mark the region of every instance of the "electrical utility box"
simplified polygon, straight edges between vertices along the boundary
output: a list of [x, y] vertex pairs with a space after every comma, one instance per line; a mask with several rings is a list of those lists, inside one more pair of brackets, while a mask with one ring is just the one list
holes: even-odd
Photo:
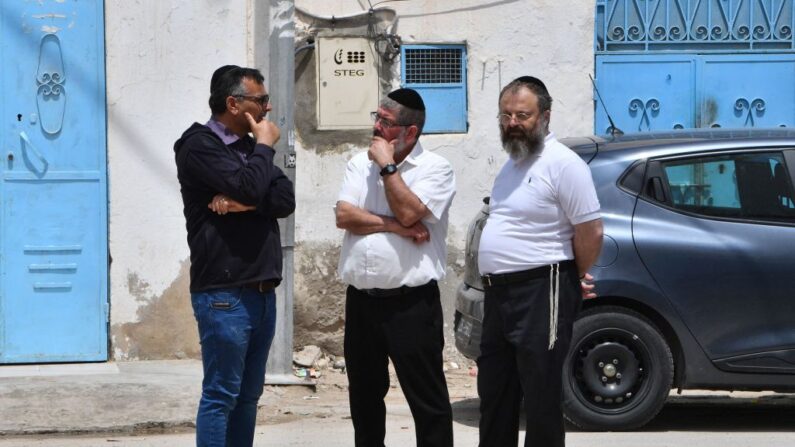
[[373, 123], [369, 113], [377, 110], [380, 97], [380, 85], [378, 71], [378, 56], [370, 40], [366, 38], [350, 37], [318, 37], [316, 41], [317, 79], [317, 114], [318, 130], [357, 129], [371, 128]]

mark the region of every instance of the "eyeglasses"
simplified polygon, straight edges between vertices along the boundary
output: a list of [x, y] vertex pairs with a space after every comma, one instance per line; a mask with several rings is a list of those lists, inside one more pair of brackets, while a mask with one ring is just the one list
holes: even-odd
[[378, 112], [370, 112], [370, 115], [374, 123], [380, 123], [381, 126], [386, 128], [399, 127], [409, 126], [412, 124], [403, 124], [397, 123], [386, 118], [378, 114]]
[[240, 98], [248, 100], [257, 103], [259, 106], [264, 108], [269, 102], [269, 94], [264, 94], [266, 95], [257, 96], [237, 95], [233, 96], [236, 98]]
[[534, 114], [526, 112], [520, 112], [513, 114], [502, 113], [497, 116], [500, 123], [504, 125], [509, 123], [515, 118], [517, 122], [523, 122], [529, 119]]

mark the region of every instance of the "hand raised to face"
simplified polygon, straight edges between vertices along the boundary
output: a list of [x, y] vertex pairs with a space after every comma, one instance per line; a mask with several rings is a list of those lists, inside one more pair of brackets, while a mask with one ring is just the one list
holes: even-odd
[[380, 136], [372, 136], [371, 143], [368, 152], [368, 158], [376, 163], [381, 168], [388, 164], [394, 163], [395, 147], [397, 140], [388, 141]]
[[247, 120], [256, 140], [260, 144], [264, 144], [273, 147], [280, 137], [280, 130], [274, 123], [264, 118], [257, 122], [250, 113], [246, 112], [244, 114]]

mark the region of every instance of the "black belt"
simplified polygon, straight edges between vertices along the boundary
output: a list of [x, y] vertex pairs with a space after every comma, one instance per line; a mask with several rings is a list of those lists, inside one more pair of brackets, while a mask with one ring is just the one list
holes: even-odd
[[356, 289], [363, 293], [373, 297], [390, 297], [410, 294], [417, 290], [431, 286], [436, 285], [436, 280], [432, 280], [424, 285], [416, 286], [402, 286], [397, 288], [385, 289], [374, 288], [370, 289]]
[[258, 291], [261, 293], [265, 293], [275, 289], [276, 283], [272, 281], [263, 280], [259, 281], [243, 284], [243, 287], [253, 289]]
[[[542, 278], [548, 278], [550, 273], [550, 266], [548, 265], [527, 270], [498, 274], [488, 274], [481, 276], [482, 283], [487, 286], [497, 286], [506, 285]], [[560, 269], [564, 271], [572, 268], [576, 268], [575, 262], [571, 260], [559, 262]]]

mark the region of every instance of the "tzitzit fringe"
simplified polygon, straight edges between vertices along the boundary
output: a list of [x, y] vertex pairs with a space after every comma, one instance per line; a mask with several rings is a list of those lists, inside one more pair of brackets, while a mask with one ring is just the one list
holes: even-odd
[[549, 297], [550, 303], [550, 324], [549, 343], [548, 350], [553, 350], [557, 337], [558, 312], [559, 300], [559, 263], [550, 265], [550, 293]]

